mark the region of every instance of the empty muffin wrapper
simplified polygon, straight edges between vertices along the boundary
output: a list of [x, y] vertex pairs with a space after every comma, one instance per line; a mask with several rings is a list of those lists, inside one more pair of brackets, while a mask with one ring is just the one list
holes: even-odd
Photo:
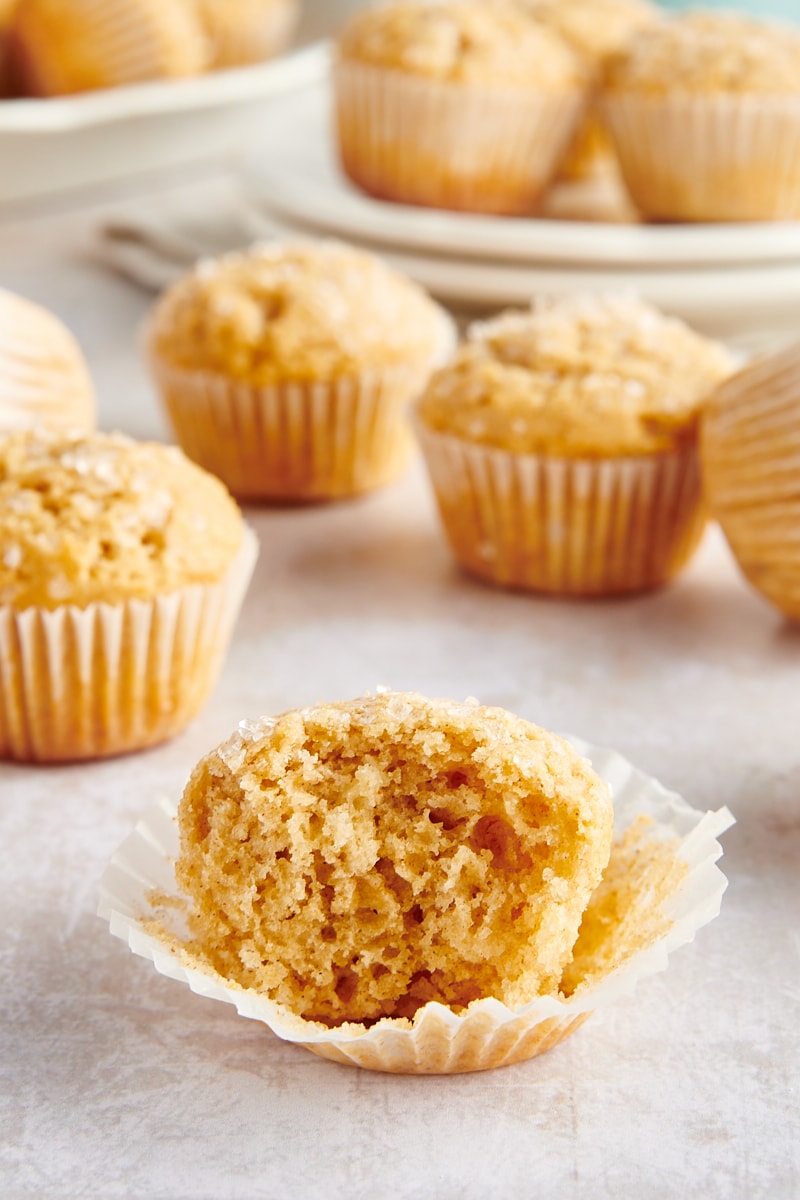
[[[619, 838], [642, 815], [650, 819], [647, 838], [670, 843], [681, 866], [679, 882], [663, 901], [659, 930], [603, 976], [577, 989], [571, 997], [543, 996], [514, 1011], [495, 999], [476, 1000], [460, 1015], [435, 1002], [420, 1008], [413, 1021], [385, 1019], [368, 1028], [351, 1024], [332, 1029], [297, 1017], [264, 996], [230, 983], [209, 968], [200, 965], [180, 948], [183, 917], [172, 868], [179, 849], [175, 804], [166, 800], [149, 812], [113, 856], [100, 884], [99, 915], [109, 922], [111, 933], [127, 943], [133, 952], [151, 960], [160, 974], [185, 982], [196, 994], [233, 1004], [240, 1015], [265, 1023], [276, 1035], [334, 1061], [392, 1073], [443, 1074], [482, 1070], [526, 1060], [556, 1045], [594, 1012], [630, 992], [640, 979], [665, 969], [670, 952], [692, 941], [697, 931], [717, 915], [727, 879], [715, 864], [723, 852], [717, 838], [735, 822], [727, 808], [702, 814], [617, 754], [572, 738], [568, 739], [611, 787], [615, 805], [615, 838]], [[176, 940], [155, 928], [163, 923]], [[639, 902], [662, 903], [648, 899], [643, 889]]]

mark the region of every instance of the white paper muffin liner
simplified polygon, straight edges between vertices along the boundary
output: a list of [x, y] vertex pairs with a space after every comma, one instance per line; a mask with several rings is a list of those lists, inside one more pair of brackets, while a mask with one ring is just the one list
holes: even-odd
[[651, 836], [660, 840], [678, 839], [677, 856], [687, 867], [679, 885], [664, 903], [664, 914], [671, 922], [662, 934], [593, 986], [578, 991], [571, 999], [544, 996], [514, 1011], [493, 998], [474, 1002], [461, 1016], [438, 1003], [425, 1004], [410, 1023], [383, 1019], [370, 1028], [352, 1025], [331, 1029], [295, 1016], [258, 993], [230, 984], [212, 970], [202, 970], [146, 927], [148, 919], [164, 917], [157, 895], [177, 896], [173, 867], [179, 848], [175, 803], [164, 801], [148, 813], [115, 854], [100, 883], [99, 915], [109, 923], [111, 933], [127, 943], [133, 952], [152, 961], [159, 973], [185, 983], [199, 995], [233, 1004], [240, 1015], [265, 1023], [276, 1035], [334, 1061], [392, 1073], [439, 1074], [481, 1070], [522, 1061], [548, 1049], [573, 1031], [591, 1012], [611, 1004], [632, 991], [641, 979], [666, 968], [669, 954], [693, 940], [697, 931], [717, 915], [727, 880], [716, 865], [722, 851], [717, 839], [734, 821], [727, 808], [701, 814], [616, 753], [573, 738], [568, 739], [611, 787], [615, 805], [615, 836], [622, 834], [641, 813], [652, 818]]
[[706, 486], [712, 508], [747, 579], [783, 613], [800, 621], [800, 342], [784, 351], [752, 365], [725, 382], [712, 397], [704, 414], [701, 430], [701, 448]]
[[188, 457], [223, 480], [231, 492], [240, 499], [304, 502], [338, 499], [366, 492], [390, 483], [404, 471], [414, 445], [408, 419], [409, 406], [421, 392], [433, 369], [450, 355], [456, 340], [454, 324], [442, 309], [440, 344], [432, 358], [412, 357], [395, 364], [329, 380], [309, 381], [295, 380], [259, 385], [229, 378], [218, 373], [172, 365], [155, 351], [152, 327], [145, 328], [144, 344], [151, 370], [179, 444]]
[[601, 106], [615, 145], [625, 183], [635, 204], [646, 217], [668, 220], [705, 221], [740, 221], [800, 218], [800, 96], [714, 95], [684, 95], [650, 96], [620, 91], [606, 93]]
[[550, 92], [530, 88], [486, 87], [431, 80], [399, 71], [340, 58], [334, 65], [335, 112], [339, 151], [344, 171], [357, 185], [374, 196], [411, 204], [477, 212], [516, 214], [533, 211], [538, 199], [555, 174], [584, 111], [584, 92], [576, 87]]
[[[221, 68], [266, 61], [278, 55], [288, 47], [298, 21], [300, 7], [297, 0], [274, 0], [270, 3], [246, 3], [242, 6], [239, 0], [212, 0], [221, 10], [230, 4], [230, 13], [222, 11], [211, 28], [214, 67]], [[244, 10], [239, 18], [236, 10], [241, 6]]]
[[87, 759], [128, 752], [161, 742], [178, 733], [201, 709], [216, 682], [258, 553], [258, 542], [253, 532], [246, 528], [242, 548], [223, 577], [213, 584], [193, 584], [154, 599], [90, 604], [84, 607], [66, 604], [52, 610], [37, 607], [18, 610], [0, 605], [0, 758], [42, 762]]
[[469, 572], [496, 584], [562, 595], [614, 595], [640, 591], [663, 584], [681, 569], [698, 545], [706, 522], [697, 449], [694, 442], [679, 450], [642, 456], [609, 457], [596, 460], [513, 453], [430, 430], [417, 421], [417, 433], [427, 464], [445, 531], [456, 558]]

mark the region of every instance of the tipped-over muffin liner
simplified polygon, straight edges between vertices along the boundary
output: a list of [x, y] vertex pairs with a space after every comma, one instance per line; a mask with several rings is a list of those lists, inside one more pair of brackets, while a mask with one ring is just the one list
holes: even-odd
[[237, 0], [215, 0], [221, 12], [213, 31], [214, 65], [219, 68], [266, 61], [283, 52], [291, 41], [299, 15], [298, 0], [273, 0], [253, 5], [252, 0], [247, 0], [240, 16], [237, 10], [240, 6]]
[[602, 109], [614, 142], [623, 176], [634, 203], [648, 218], [693, 221], [744, 221], [800, 218], [800, 96], [740, 94], [708, 95], [679, 94], [650, 96], [621, 90], [605, 94]]
[[639, 592], [665, 583], [685, 565], [700, 542], [706, 520], [697, 449], [693, 442], [680, 450], [637, 456], [584, 459], [515, 453], [472, 443], [452, 435], [431, 431], [418, 422], [417, 432], [424, 453], [445, 531], [456, 558], [466, 570], [495, 584], [561, 595], [598, 596]]
[[432, 369], [448, 356], [456, 340], [452, 322], [442, 313], [441, 345], [434, 359], [409, 358], [403, 362], [329, 380], [292, 380], [260, 385], [230, 378], [218, 373], [172, 365], [154, 349], [152, 329], [144, 334], [151, 369], [180, 447], [191, 459], [223, 480], [231, 492], [240, 499], [304, 502], [338, 499], [376, 489], [397, 479], [407, 465], [413, 445], [407, 411], [425, 385]]
[[98, 758], [140, 749], [166, 740], [181, 731], [201, 710], [219, 676], [227, 648], [257, 558], [258, 544], [255, 535], [247, 528], [241, 550], [219, 582], [189, 585], [167, 595], [110, 603], [96, 602], [83, 607], [65, 604], [55, 609], [0, 606], [0, 758], [40, 762], [67, 761]]
[[773, 604], [790, 617], [800, 621], [800, 342], [780, 353], [756, 363], [726, 381], [712, 397], [704, 413], [701, 429], [701, 450], [705, 483], [711, 506], [747, 579]]
[[255, 992], [230, 983], [209, 968], [200, 965], [154, 927], [153, 921], [173, 920], [175, 937], [183, 937], [181, 912], [169, 900], [178, 896], [173, 869], [179, 846], [175, 804], [166, 801], [149, 812], [115, 854], [101, 881], [99, 915], [109, 923], [112, 934], [126, 942], [134, 953], [151, 960], [160, 973], [184, 983], [199, 995], [233, 1004], [240, 1015], [262, 1022], [276, 1035], [334, 1061], [391, 1073], [444, 1074], [482, 1070], [523, 1061], [554, 1047], [595, 1011], [610, 1005], [633, 990], [640, 980], [666, 968], [669, 954], [693, 940], [697, 931], [717, 915], [727, 880], [715, 864], [722, 852], [717, 839], [734, 821], [727, 809], [701, 814], [613, 751], [592, 747], [576, 738], [569, 740], [611, 787], [615, 805], [615, 837], [621, 836], [641, 814], [652, 819], [647, 837], [672, 844], [672, 852], [682, 865], [676, 888], [659, 902], [645, 881], [637, 902], [645, 908], [660, 905], [655, 931], [599, 981], [576, 989], [571, 997], [543, 996], [513, 1011], [495, 998], [475, 1001], [460, 1015], [434, 1001], [421, 1008], [412, 1021], [384, 1019], [369, 1027], [352, 1024], [334, 1028], [303, 1020]]
[[334, 66], [336, 124], [340, 157], [346, 174], [365, 191], [377, 197], [417, 205], [496, 214], [529, 214], [556, 172], [584, 109], [584, 91], [576, 86], [548, 92], [531, 87], [479, 86], [432, 80], [399, 71], [341, 59]]

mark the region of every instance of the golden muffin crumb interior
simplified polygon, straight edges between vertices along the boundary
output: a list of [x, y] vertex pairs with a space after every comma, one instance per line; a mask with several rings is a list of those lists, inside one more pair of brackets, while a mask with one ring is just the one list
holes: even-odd
[[531, 21], [527, 15], [515, 9], [512, 4], [491, 5], [461, 0], [435, 0], [421, 5], [417, 0], [400, 0], [356, 14], [340, 36], [337, 49], [343, 57], [432, 79], [457, 83], [478, 83], [560, 89], [583, 81], [583, 66], [565, 42], [550, 30]]
[[508, 451], [591, 457], [613, 454], [638, 455], [672, 449], [696, 436], [699, 413], [707, 396], [734, 368], [727, 350], [633, 296], [585, 294], [536, 302], [530, 310], [507, 312], [492, 320], [474, 325], [454, 360], [433, 376], [419, 404], [419, 417], [428, 428]]
[[259, 991], [297, 1015], [332, 1026], [348, 1022], [371, 1023], [384, 1017], [408, 1018], [430, 1000], [460, 1011], [477, 998], [494, 997], [514, 1006], [556, 991], [587, 903], [609, 858], [613, 809], [606, 786], [566, 742], [500, 709], [428, 699], [415, 694], [387, 693], [354, 701], [293, 711], [248, 725], [198, 765], [179, 804], [181, 851], [175, 877], [192, 904], [190, 949], [229, 981]]
[[278, 379], [331, 379], [422, 358], [434, 363], [446, 342], [444, 314], [418, 286], [391, 270], [375, 256], [333, 241], [264, 244], [246, 252], [206, 261], [168, 290], [155, 310], [151, 328], [154, 347], [169, 363], [215, 372], [263, 385]]
[[608, 63], [607, 82], [611, 87], [658, 93], [668, 92], [797, 93], [800, 89], [800, 32], [794, 27], [775, 24], [736, 13], [689, 12], [640, 31], [627, 47]]
[[244, 525], [239, 510], [221, 482], [194, 465], [177, 448], [133, 441], [121, 435], [97, 434], [87, 436], [25, 432], [0, 436], [0, 602], [21, 609], [36, 605], [51, 608], [67, 603], [82, 606], [98, 601], [114, 603], [133, 598], [150, 599], [190, 584], [213, 582], [221, 578], [242, 545]]

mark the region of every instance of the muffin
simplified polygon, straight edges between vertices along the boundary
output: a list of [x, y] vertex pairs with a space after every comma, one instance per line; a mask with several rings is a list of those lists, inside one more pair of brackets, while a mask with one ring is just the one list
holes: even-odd
[[607, 595], [634, 592], [663, 584], [680, 570], [697, 546], [705, 523], [697, 448], [697, 425], [703, 399], [733, 369], [727, 351], [634, 297], [580, 294], [563, 299], [538, 301], [529, 311], [509, 312], [473, 328], [452, 362], [433, 377], [417, 408], [418, 429], [444, 526], [456, 557], [468, 571], [497, 584], [568, 595]]
[[643, 30], [623, 53], [609, 63], [602, 106], [616, 148], [625, 181], [637, 207], [650, 219], [696, 221], [742, 221], [783, 219], [800, 217], [800, 31], [733, 14], [691, 13]]
[[746, 577], [768, 600], [789, 617], [800, 621], [800, 366], [800, 347], [796, 346], [749, 366], [724, 384], [707, 404], [702, 424], [701, 447], [705, 481], [713, 510]]
[[583, 111], [586, 82], [583, 65], [557, 35], [510, 6], [479, 5], [466, 0], [400, 0], [356, 15], [338, 39], [334, 69], [335, 117], [342, 168], [355, 184], [375, 197], [411, 204], [488, 213], [513, 214], [530, 213], [558, 167]]
[[460, 1013], [476, 999], [494, 998], [514, 1007], [557, 990], [590, 897], [609, 859], [613, 821], [609, 790], [566, 742], [502, 710], [390, 692], [348, 702], [291, 711], [277, 718], [248, 724], [196, 767], [179, 806], [181, 849], [175, 879], [191, 902], [192, 948], [225, 979], [262, 994], [304, 1020], [332, 1027], [412, 1016], [431, 1001]]
[[11, 46], [15, 71], [30, 94], [45, 96], [70, 94], [151, 80], [197, 75], [209, 64], [209, 47], [192, 0], [19, 0], [11, 26]]
[[190, 457], [222, 478], [234, 494], [243, 498], [288, 501], [327, 500], [364, 492], [392, 481], [405, 467], [411, 444], [406, 411], [454, 342], [449, 318], [420, 289], [371, 255], [335, 242], [269, 244], [202, 264], [168, 291], [157, 306], [146, 332], [148, 358], [179, 443]]
[[95, 423], [95, 396], [89, 372], [80, 349], [72, 335], [60, 321], [45, 309], [12, 293], [0, 289], [0, 433], [29, 428], [37, 429], [45, 427], [84, 431], [92, 430]]
[[289, 43], [297, 21], [299, 6], [297, 0], [194, 0], [211, 47], [211, 69], [225, 68], [265, 61], [280, 53]]
[[245, 530], [239, 510], [218, 481], [192, 465], [176, 448], [136, 443], [120, 435], [24, 432], [0, 436], [0, 757], [33, 761], [76, 760], [115, 754], [160, 742], [180, 731], [199, 711], [215, 682], [255, 558], [254, 538]]
[[[600, 83], [606, 61], [624, 49], [638, 31], [648, 27], [662, 18], [659, 9], [647, 0], [513, 0], [537, 20], [556, 31], [588, 65], [590, 76], [595, 87]], [[560, 178], [582, 180], [615, 169], [616, 163], [612, 145], [604, 128], [599, 110], [593, 102], [584, 120], [580, 126], [560, 170]]]
[[0, 0], [0, 99], [7, 96], [13, 92], [11, 73], [8, 58], [8, 37], [11, 19], [16, 0]]

